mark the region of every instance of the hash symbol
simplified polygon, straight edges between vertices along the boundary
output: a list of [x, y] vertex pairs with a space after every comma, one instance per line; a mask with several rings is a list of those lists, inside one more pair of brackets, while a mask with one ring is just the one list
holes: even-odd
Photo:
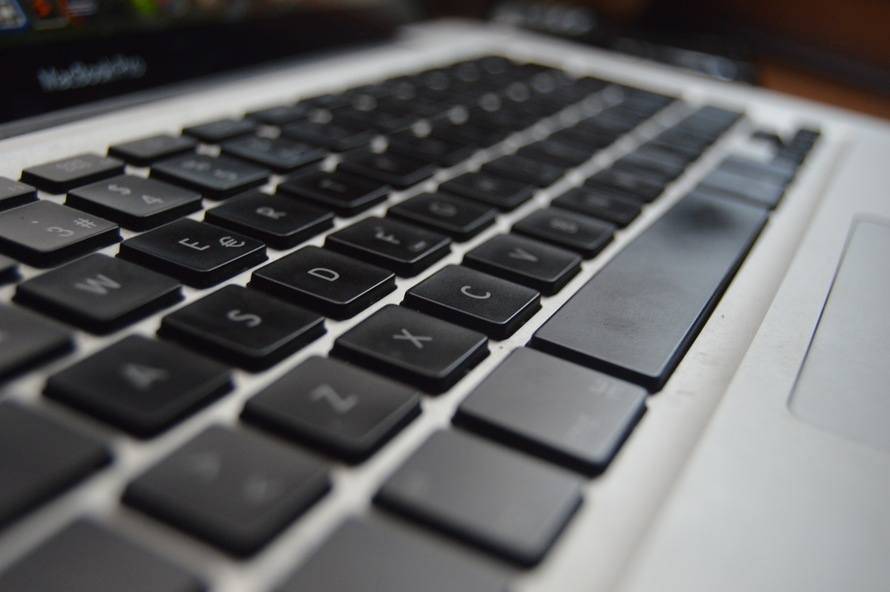
[[91, 220], [83, 218], [79, 218], [72, 221], [76, 226], [87, 229], [91, 229], [96, 227], [96, 223]]

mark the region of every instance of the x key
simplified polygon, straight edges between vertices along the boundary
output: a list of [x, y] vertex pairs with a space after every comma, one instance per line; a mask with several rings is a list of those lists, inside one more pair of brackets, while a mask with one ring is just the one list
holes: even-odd
[[409, 330], [402, 328], [399, 333], [392, 336], [392, 339], [409, 341], [418, 349], [423, 349], [424, 347], [423, 342], [427, 342], [432, 341], [432, 337], [428, 336], [413, 335]]

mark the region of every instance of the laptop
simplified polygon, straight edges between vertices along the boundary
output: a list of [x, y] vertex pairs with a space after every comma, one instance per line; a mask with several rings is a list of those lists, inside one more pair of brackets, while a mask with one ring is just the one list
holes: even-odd
[[438, 592], [886, 590], [890, 581], [890, 404], [888, 398], [890, 203], [890, 126], [876, 119], [497, 24], [461, 20], [417, 21], [417, 5], [379, 0], [312, 2], [0, 2], [2, 61], [0, 148], [0, 591]]

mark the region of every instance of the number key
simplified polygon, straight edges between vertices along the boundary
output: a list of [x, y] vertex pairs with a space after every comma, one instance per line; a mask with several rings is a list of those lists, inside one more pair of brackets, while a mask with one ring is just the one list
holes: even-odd
[[149, 166], [157, 161], [194, 150], [197, 145], [196, 141], [190, 138], [165, 134], [157, 135], [112, 146], [108, 149], [109, 155], [123, 160], [136, 166]]
[[0, 210], [6, 209], [26, 204], [37, 199], [36, 189], [28, 185], [4, 177], [0, 177]]
[[62, 194], [76, 186], [83, 185], [97, 181], [103, 178], [121, 174], [124, 170], [124, 163], [116, 159], [92, 154], [81, 154], [75, 156], [25, 169], [22, 173], [22, 181], [49, 193]]
[[269, 171], [240, 161], [225, 157], [216, 157], [200, 154], [191, 154], [163, 161], [153, 166], [151, 175], [156, 178], [178, 184], [201, 193], [210, 198], [221, 199], [265, 183], [269, 175]]

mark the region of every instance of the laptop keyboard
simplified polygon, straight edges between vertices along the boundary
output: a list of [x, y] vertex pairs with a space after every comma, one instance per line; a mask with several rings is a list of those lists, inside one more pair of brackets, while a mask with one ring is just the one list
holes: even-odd
[[[395, 277], [413, 278], [566, 175], [645, 124], [657, 126], [636, 148], [465, 254], [461, 265], [447, 265], [409, 287], [401, 305], [387, 305], [337, 331], [329, 357], [311, 356], [246, 401], [239, 425], [212, 425], [128, 483], [120, 503], [236, 557], [253, 556], [329, 492], [333, 464], [366, 462], [421, 413], [421, 400], [450, 390], [496, 346], [540, 312], [542, 299], [560, 293], [575, 275], [744, 116], [718, 106], [692, 106], [672, 97], [497, 56], [486, 56], [182, 129], [182, 135], [161, 134], [109, 146], [107, 155], [81, 154], [24, 168], [20, 181], [0, 178], [0, 283], [16, 284], [12, 303], [0, 303], [0, 379], [10, 381], [75, 352], [75, 330], [98, 336], [121, 332], [113, 343], [73, 362], [44, 380], [44, 396], [143, 442], [154, 438], [235, 389], [234, 368], [256, 373], [275, 367], [327, 332], [326, 318], [344, 322], [366, 311], [396, 289]], [[382, 485], [373, 500], [379, 507], [505, 561], [527, 567], [542, 561], [582, 501], [581, 484], [606, 470], [646, 409], [646, 397], [667, 382], [820, 135], [802, 128], [767, 162], [732, 154], [610, 261], [542, 325], [525, 347], [516, 348], [461, 402], [451, 428], [434, 433]], [[499, 577], [452, 554], [434, 538], [397, 532], [376, 520], [348, 518], [278, 590], [330, 591], [330, 572], [341, 571], [337, 591], [364, 590], [369, 580], [388, 590], [503, 590]], [[23, 403], [0, 402], [0, 483], [0, 528], [20, 519], [99, 471], [114, 470], [115, 460], [103, 439]], [[0, 589], [81, 590], [99, 590], [109, 581], [134, 590], [130, 577], [151, 582], [153, 592], [200, 590], [199, 576], [90, 518], [80, 518], [0, 573]], [[360, 216], [326, 235], [322, 246], [301, 244], [332, 229], [336, 219], [355, 216], [542, 121], [554, 122], [557, 129], [389, 207], [385, 216]], [[159, 319], [156, 338], [126, 331], [146, 317]], [[180, 308], [184, 286], [209, 290]], [[19, 283], [18, 264], [45, 270]], [[247, 287], [227, 282], [252, 269]], [[119, 242], [116, 257], [94, 252]], [[269, 250], [288, 252], [268, 263]]]

